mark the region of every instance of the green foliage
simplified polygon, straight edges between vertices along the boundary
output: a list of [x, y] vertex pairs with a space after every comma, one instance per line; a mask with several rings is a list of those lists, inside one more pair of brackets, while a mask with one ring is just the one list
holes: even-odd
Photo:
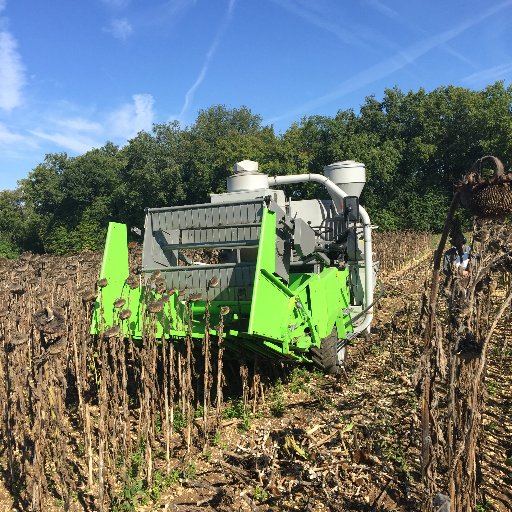
[[21, 191], [18, 189], [14, 191], [5, 190], [0, 192], [0, 256], [10, 258], [16, 258], [22, 250], [32, 249], [33, 247], [29, 242], [29, 236], [33, 220], [30, 210], [25, 204]]
[[227, 442], [223, 441], [221, 432], [218, 430], [216, 430], [212, 440], [212, 445], [219, 448], [224, 449], [228, 448], [227, 447]]
[[183, 469], [181, 473], [181, 478], [185, 480], [193, 480], [196, 478], [197, 474], [197, 468], [195, 463], [193, 462], [189, 462]]
[[250, 426], [251, 414], [244, 405], [243, 400], [240, 399], [231, 401], [227, 404], [223, 412], [223, 419], [241, 419], [242, 421], [239, 426], [239, 430], [244, 431], [250, 430]]
[[145, 449], [146, 444], [144, 440], [141, 440], [137, 449], [132, 455], [130, 463], [128, 470], [128, 473], [131, 478], [137, 478], [139, 474], [142, 465], [144, 461]]
[[281, 379], [277, 379], [269, 395], [270, 411], [275, 417], [280, 417], [284, 414], [285, 406], [284, 386], [283, 385]]
[[0, 233], [0, 257], [6, 257], [4, 258], [14, 259], [20, 254], [20, 249], [11, 239], [8, 233]]
[[134, 512], [139, 509], [140, 505], [145, 504], [150, 500], [154, 503], [158, 502], [163, 491], [173, 485], [179, 482], [180, 479], [190, 479], [195, 478], [196, 472], [194, 463], [190, 463], [181, 469], [176, 469], [167, 474], [159, 470], [154, 471], [151, 485], [141, 476], [141, 470], [144, 463], [145, 447], [145, 442], [141, 441], [136, 451], [133, 453], [128, 467], [127, 478], [118, 496], [113, 500], [112, 509], [115, 512]]
[[486, 389], [487, 387], [487, 393], [492, 396], [494, 396], [497, 394], [498, 390], [498, 385], [496, 381], [492, 380], [490, 380], [487, 384]]
[[243, 402], [240, 398], [239, 400], [234, 400], [227, 403], [225, 408], [223, 411], [222, 415], [224, 419], [235, 419], [235, 418], [239, 419], [243, 418], [245, 414], [245, 410]]
[[173, 426], [174, 430], [179, 432], [184, 430], [186, 428], [187, 424], [187, 419], [186, 415], [182, 413], [178, 408], [174, 412]]
[[155, 433], [159, 434], [160, 433], [162, 432], [162, 417], [159, 411], [155, 415], [154, 426], [155, 424]]
[[156, 470], [153, 475], [153, 484], [150, 490], [149, 494], [152, 501], [156, 503], [160, 498], [162, 491], [169, 487], [172, 479], [168, 477], [160, 471]]
[[[370, 95], [357, 113], [352, 110], [340, 110], [334, 117], [313, 115], [292, 124], [283, 134], [276, 136], [272, 127], [262, 125], [262, 118], [245, 107], [233, 108], [219, 105], [200, 111], [192, 126], [184, 128], [177, 122], [155, 125], [151, 133], [142, 131], [121, 149], [110, 143], [74, 158], [62, 153], [47, 155], [44, 161], [33, 169], [15, 191], [0, 191], [0, 256], [14, 257], [24, 250], [43, 251], [60, 254], [101, 249], [108, 222], [115, 221], [142, 228], [145, 208], [206, 202], [211, 192], [222, 192], [234, 163], [243, 159], [258, 160], [261, 170], [271, 175], [297, 173], [320, 172], [323, 166], [339, 160], [352, 159], [366, 163], [367, 183], [361, 199], [375, 223], [383, 230], [409, 229], [439, 231], [452, 195], [453, 185], [475, 160], [485, 154], [496, 154], [508, 165], [512, 160], [512, 87], [498, 82], [480, 91], [448, 86], [428, 92], [424, 90], [404, 92], [396, 88], [384, 90], [382, 100]], [[287, 189], [294, 199], [326, 196], [322, 187], [310, 183]]]
[[391, 436], [383, 436], [378, 443], [378, 448], [380, 449], [380, 453], [384, 459], [391, 462], [396, 465], [396, 466], [405, 479], [408, 481], [412, 480], [411, 468], [407, 457], [401, 446], [395, 445], [385, 440], [395, 434], [389, 426], [387, 432]]
[[259, 502], [263, 502], [267, 500], [269, 496], [268, 492], [266, 491], [258, 485], [257, 485], [254, 490], [253, 496], [255, 500]]
[[312, 389], [312, 384], [316, 381], [318, 382], [323, 380], [323, 376], [322, 372], [318, 371], [312, 371], [305, 367], [301, 367], [297, 366], [290, 373], [288, 378], [289, 380], [288, 389], [293, 393], [305, 392], [306, 393], [311, 393]]
[[247, 432], [250, 430], [251, 426], [251, 413], [247, 413], [242, 417], [242, 421], [238, 428], [241, 432]]

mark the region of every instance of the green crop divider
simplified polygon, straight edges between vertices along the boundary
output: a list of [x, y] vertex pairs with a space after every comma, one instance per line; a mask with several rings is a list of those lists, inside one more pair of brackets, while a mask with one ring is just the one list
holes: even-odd
[[114, 301], [122, 295], [123, 285], [129, 274], [128, 260], [127, 231], [126, 225], [118, 223], [109, 223], [103, 257], [100, 271], [99, 280], [106, 279], [108, 285], [98, 288], [99, 295], [95, 304], [91, 330], [92, 333], [97, 333], [114, 324], [114, 316], [113, 305]]

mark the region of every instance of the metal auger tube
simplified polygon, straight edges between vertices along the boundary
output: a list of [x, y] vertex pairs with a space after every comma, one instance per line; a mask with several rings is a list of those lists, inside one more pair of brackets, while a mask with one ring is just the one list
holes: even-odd
[[[366, 330], [371, 324], [373, 317], [373, 304], [374, 300], [373, 279], [373, 262], [371, 224], [370, 217], [364, 208], [360, 206], [359, 209], [360, 216], [363, 226], [364, 248], [365, 280], [365, 287], [364, 308], [365, 314], [363, 322], [357, 328], [359, 332]], [[310, 181], [323, 184], [331, 196], [338, 211], [342, 211], [343, 198], [347, 196], [345, 192], [333, 182], [326, 177], [320, 174], [309, 173], [307, 174], [268, 177], [268, 182], [270, 187], [274, 186], [291, 184], [296, 183], [302, 183]]]

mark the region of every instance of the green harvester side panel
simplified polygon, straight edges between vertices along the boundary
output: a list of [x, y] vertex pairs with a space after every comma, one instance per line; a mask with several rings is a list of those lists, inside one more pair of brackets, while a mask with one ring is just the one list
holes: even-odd
[[[264, 207], [262, 218], [252, 297], [251, 301], [241, 301], [234, 304], [199, 301], [188, 304], [175, 292], [160, 313], [151, 315], [146, 311], [147, 304], [160, 298], [142, 283], [133, 290], [125, 282], [129, 274], [127, 240], [127, 228], [124, 224], [113, 223], [109, 225], [100, 276], [108, 280], [108, 284], [99, 290], [99, 296], [95, 305], [91, 328], [92, 334], [100, 334], [113, 325], [119, 325], [124, 336], [143, 340], [146, 325], [159, 337], [179, 340], [185, 338], [188, 332], [195, 338], [202, 338], [206, 329], [205, 320], [205, 309], [209, 308], [210, 323], [208, 327], [210, 334], [215, 336], [222, 306], [230, 306], [231, 312], [224, 317], [224, 334], [229, 347], [241, 350], [248, 350], [298, 360], [309, 360], [308, 353], [313, 346], [319, 347], [322, 339], [328, 336], [336, 328], [340, 339], [346, 338], [352, 327], [349, 311], [348, 270], [331, 267], [324, 268], [320, 273], [291, 273], [288, 284], [274, 274], [276, 267], [276, 212]], [[114, 302], [121, 297], [126, 300], [125, 308], [131, 309], [132, 314], [129, 320], [119, 321], [119, 309], [114, 308]], [[240, 324], [240, 318], [246, 318], [245, 323]]]
[[[107, 285], [98, 289], [99, 295], [94, 308], [91, 329], [91, 334], [98, 334], [110, 327], [117, 324], [121, 325], [126, 336], [130, 333], [141, 331], [141, 288], [130, 289], [125, 283], [129, 275], [129, 265], [127, 239], [127, 226], [123, 224], [110, 222], [108, 227], [102, 263], [100, 271], [99, 279], [107, 278]], [[121, 297], [126, 300], [125, 308], [129, 308], [132, 312], [131, 318], [121, 323], [118, 317], [119, 310], [114, 307], [114, 302]]]
[[341, 270], [333, 267], [325, 268], [318, 274], [291, 274], [288, 287], [280, 278], [275, 276], [276, 214], [267, 208], [263, 213], [249, 323], [248, 334], [267, 339], [263, 342], [267, 347], [285, 355], [292, 353], [298, 357], [301, 352], [308, 351], [312, 345], [319, 347], [322, 338], [328, 337], [335, 325], [340, 338], [346, 338], [352, 327], [348, 312], [349, 304], [349, 294], [347, 282], [349, 273], [347, 269]]

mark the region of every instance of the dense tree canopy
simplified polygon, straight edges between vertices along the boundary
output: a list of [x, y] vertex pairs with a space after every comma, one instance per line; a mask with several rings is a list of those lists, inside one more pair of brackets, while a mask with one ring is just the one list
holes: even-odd
[[[200, 112], [194, 124], [184, 129], [176, 122], [154, 126], [152, 133], [141, 132], [121, 148], [110, 143], [77, 157], [69, 157], [65, 154], [50, 154], [23, 179], [15, 191], [0, 191], [0, 255], [11, 257], [24, 250], [61, 253], [101, 248], [107, 225], [110, 219], [142, 228], [144, 208], [207, 202], [209, 192], [221, 192], [234, 163], [245, 158], [259, 161], [261, 170], [270, 174], [320, 172], [323, 166], [338, 160], [354, 159], [367, 164], [367, 181], [362, 200], [373, 219], [382, 229], [397, 230], [405, 228], [440, 230], [452, 192], [453, 184], [478, 157], [491, 153], [501, 157], [506, 164], [512, 162], [512, 89], [499, 82], [480, 91], [448, 86], [429, 92], [422, 90], [405, 93], [396, 88], [386, 90], [381, 101], [369, 96], [357, 114], [351, 110], [339, 111], [334, 117], [311, 116], [291, 125], [282, 135], [276, 135], [272, 127], [263, 125], [261, 117], [244, 107], [230, 109], [224, 106], [215, 106]], [[305, 197], [321, 193], [316, 186], [308, 185], [297, 189], [296, 196]]]

